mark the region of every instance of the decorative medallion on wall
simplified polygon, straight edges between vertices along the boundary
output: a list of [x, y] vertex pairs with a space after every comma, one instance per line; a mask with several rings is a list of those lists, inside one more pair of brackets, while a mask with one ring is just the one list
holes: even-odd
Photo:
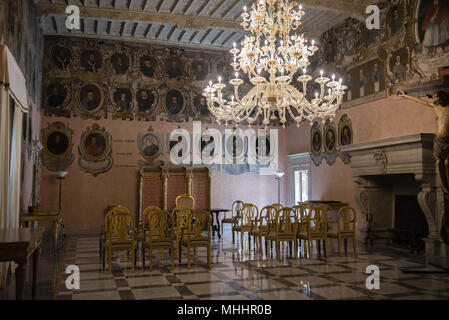
[[72, 89], [72, 85], [70, 80], [66, 79], [58, 79], [58, 82], [53, 82], [47, 85], [46, 90], [44, 90], [44, 99], [43, 103], [44, 115], [49, 116], [70, 117], [71, 115]]
[[68, 126], [61, 122], [55, 122], [48, 125], [48, 127], [42, 130], [41, 136], [41, 140], [44, 147], [40, 154], [42, 162], [47, 168], [50, 171], [64, 171], [73, 163], [74, 157], [72, 152], [73, 144], [72, 142], [73, 132]]
[[323, 135], [324, 141], [324, 149], [326, 153], [330, 154], [335, 152], [337, 147], [337, 134], [334, 123], [332, 122], [328, 119], [325, 124], [324, 129]]
[[68, 47], [65, 39], [50, 49], [52, 50], [50, 51], [52, 69], [51, 76], [59, 78], [71, 78], [71, 73], [73, 66], [72, 64], [73, 60], [73, 55], [72, 51], [69, 46]]
[[352, 121], [348, 118], [347, 114], [344, 114], [340, 119], [338, 127], [339, 137], [338, 142], [339, 140], [339, 145], [342, 146], [349, 145], [353, 143], [353, 136]]
[[137, 92], [134, 103], [137, 106], [136, 119], [140, 121], [152, 121], [156, 120], [156, 115], [160, 113], [158, 91], [153, 87], [142, 84], [138, 86]]
[[152, 47], [148, 46], [137, 51], [136, 60], [138, 66], [134, 71], [133, 69], [133, 74], [140, 76], [144, 82], [150, 85], [154, 86], [158, 86], [162, 84], [163, 80], [162, 74], [160, 66], [159, 58]]
[[187, 75], [187, 60], [184, 54], [184, 49], [176, 49], [172, 48], [170, 49], [166, 49], [168, 55], [167, 55], [163, 65], [164, 65], [165, 75], [166, 76], [165, 81], [168, 86], [181, 88], [184, 86]]
[[79, 161], [79, 165], [82, 170], [95, 176], [101, 173], [105, 173], [111, 169], [113, 165], [112, 150], [112, 137], [104, 128], [100, 128], [99, 124], [95, 124], [91, 127], [87, 127], [86, 131], [82, 135], [78, 149], [80, 156]]
[[380, 173], [385, 174], [387, 173], [387, 167], [388, 161], [386, 153], [383, 150], [379, 149], [374, 152], [373, 157], [375, 161], [378, 166]]
[[82, 119], [90, 119], [99, 120], [102, 116], [107, 117], [106, 103], [108, 99], [107, 98], [107, 91], [103, 84], [99, 84], [94, 82], [86, 82], [84, 83], [80, 83], [76, 89], [76, 94], [77, 102], [75, 103], [74, 114], [75, 116], [79, 115]]
[[115, 120], [119, 119], [126, 120], [134, 120], [133, 111], [134, 107], [133, 98], [133, 93], [130, 87], [126, 84], [121, 84], [110, 91], [110, 100], [113, 106], [112, 119]]
[[311, 151], [313, 155], [318, 156], [321, 154], [322, 148], [322, 140], [323, 142], [322, 136], [322, 132], [320, 126], [318, 122], [315, 122], [312, 127], [311, 130]]
[[137, 143], [140, 154], [145, 159], [145, 163], [139, 163], [139, 165], [147, 165], [154, 162], [154, 160], [162, 154], [163, 150], [164, 142], [164, 138], [162, 134], [158, 134], [154, 133], [151, 125], [147, 133], [139, 133], [137, 139]]
[[163, 101], [163, 110], [161, 114], [161, 119], [172, 121], [188, 121], [188, 116], [186, 111], [186, 107], [190, 104], [190, 98], [189, 94], [185, 90], [181, 90], [176, 88], [167, 88], [164, 93], [162, 97]]

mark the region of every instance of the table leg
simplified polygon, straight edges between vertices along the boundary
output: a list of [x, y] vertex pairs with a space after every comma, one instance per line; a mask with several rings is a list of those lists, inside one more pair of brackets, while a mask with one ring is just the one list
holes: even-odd
[[18, 265], [15, 271], [16, 283], [16, 300], [23, 300], [24, 290], [25, 285], [26, 267], [26, 260], [21, 260], [23, 261], [18, 261], [16, 262]]
[[39, 260], [41, 252], [41, 247], [38, 247], [33, 254], [33, 270], [32, 295], [32, 299], [35, 300], [36, 294], [37, 282], [38, 268]]
[[217, 233], [220, 240], [221, 238], [220, 225], [219, 216], [219, 212], [217, 212], [215, 213], [215, 217], [217, 224]]

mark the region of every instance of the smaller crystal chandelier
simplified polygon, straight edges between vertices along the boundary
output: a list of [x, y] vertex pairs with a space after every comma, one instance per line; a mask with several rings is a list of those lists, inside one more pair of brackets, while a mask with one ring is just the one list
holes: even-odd
[[[298, 124], [304, 120], [312, 121], [319, 119], [333, 118], [343, 99], [345, 87], [340, 81], [335, 81], [335, 75], [330, 79], [323, 76], [323, 71], [319, 72], [321, 76], [314, 81], [320, 88], [309, 98], [308, 85], [313, 78], [307, 74], [307, 68], [310, 64], [309, 57], [313, 56], [318, 49], [313, 40], [310, 46], [303, 35], [291, 34], [302, 24], [301, 19], [305, 13], [300, 4], [295, 11], [295, 5], [288, 0], [257, 0], [257, 4], [253, 4], [251, 13], [247, 13], [246, 6], [242, 15], [244, 21], [241, 25], [246, 31], [250, 31], [251, 35], [245, 37], [241, 50], [236, 48], [236, 43], [230, 52], [234, 57], [232, 65], [235, 72], [235, 78], [228, 81], [234, 88], [234, 94], [230, 98], [224, 96], [223, 91], [226, 86], [219, 77], [217, 83], [210, 83], [203, 93], [207, 100], [209, 110], [219, 123], [233, 121], [237, 123], [245, 121], [250, 125], [261, 117], [265, 125], [269, 124], [271, 120], [279, 120], [284, 127], [290, 117]], [[239, 88], [244, 82], [239, 76], [239, 72], [245, 73], [253, 86], [245, 96], [240, 99]], [[299, 71], [303, 74], [296, 79], [301, 90], [292, 85], [295, 74]]]

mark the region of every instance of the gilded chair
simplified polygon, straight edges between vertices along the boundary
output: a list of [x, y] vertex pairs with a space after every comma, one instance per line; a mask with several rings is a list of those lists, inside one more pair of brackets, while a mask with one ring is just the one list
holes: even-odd
[[[161, 211], [161, 209], [157, 206], [150, 206], [146, 208], [145, 208], [142, 214], [142, 221], [141, 230], [139, 231], [139, 235], [138, 239], [141, 244], [141, 250], [142, 264], [144, 268], [145, 266], [145, 252], [144, 239], [148, 240], [150, 228], [151, 226], [149, 218], [151, 213], [155, 212], [156, 211]], [[161, 248], [161, 260], [163, 256], [163, 251]], [[154, 228], [155, 227], [153, 224], [153, 235], [155, 231]]]
[[[232, 226], [237, 225], [239, 222], [241, 212], [243, 208], [244, 204], [242, 201], [238, 200], [233, 202], [232, 206], [231, 211], [225, 212], [224, 214], [224, 218], [222, 219], [221, 228], [221, 233], [223, 236], [223, 225], [226, 224], [232, 224]], [[235, 233], [233, 230], [232, 235], [232, 242], [234, 245], [235, 241]], [[227, 214], [228, 213], [232, 214], [230, 218], [226, 218]]]
[[181, 240], [181, 244], [187, 248], [188, 266], [189, 270], [191, 266], [191, 262], [190, 249], [194, 247], [194, 257], [197, 258], [197, 247], [207, 247], [207, 255], [208, 267], [211, 268], [211, 229], [212, 225], [211, 220], [211, 216], [209, 212], [202, 210], [194, 210], [189, 213], [187, 217], [187, 229], [184, 236]]
[[327, 245], [328, 213], [331, 208], [326, 205], [319, 206], [310, 206], [308, 211], [307, 222], [305, 230], [300, 230], [297, 234], [299, 240], [305, 240], [307, 244], [307, 249], [310, 260], [312, 257], [312, 253], [311, 249], [312, 241], [317, 241], [317, 246], [320, 254], [320, 241], [324, 241], [325, 256], [328, 257]]
[[108, 271], [111, 272], [112, 266], [112, 251], [124, 251], [126, 259], [128, 253], [131, 252], [132, 266], [133, 273], [135, 269], [136, 240], [135, 242], [136, 231], [133, 222], [133, 218], [129, 210], [121, 206], [117, 206], [108, 211], [105, 217], [105, 234], [104, 255], [108, 263]]
[[[105, 260], [104, 251], [105, 253], [104, 247], [106, 240], [106, 235], [105, 226], [103, 223], [101, 226], [99, 244], [100, 262], [102, 262], [103, 270], [105, 269]], [[104, 218], [108, 212], [112, 209], [120, 206], [118, 205], [110, 205], [104, 210], [103, 214]]]
[[188, 232], [188, 220], [192, 215], [193, 210], [188, 208], [178, 207], [180, 208], [175, 208], [172, 213], [173, 218], [174, 222], [174, 234], [176, 245], [176, 250], [178, 259], [180, 260], [181, 256], [180, 251], [180, 244], [181, 240]]
[[[297, 232], [300, 233], [300, 232], [305, 233], [307, 232], [307, 220], [308, 216], [309, 206], [307, 203], [300, 203], [297, 205], [292, 207], [292, 211], [293, 209], [297, 218], [298, 224]], [[300, 248], [302, 244], [302, 239], [301, 240], [298, 236], [298, 248]], [[304, 254], [307, 255], [307, 246], [308, 245], [304, 245]], [[304, 239], [305, 243], [306, 244], [306, 239], [305, 241]]]
[[294, 256], [296, 260], [297, 258], [298, 245], [297, 238], [298, 220], [295, 211], [291, 208], [287, 207], [283, 207], [279, 212], [277, 216], [273, 219], [274, 223], [271, 223], [268, 234], [266, 236], [266, 240], [270, 241], [274, 241], [276, 245], [276, 256], [278, 261], [280, 261], [281, 251], [281, 243], [288, 242], [290, 246], [290, 250], [293, 243], [294, 247]]
[[155, 249], [160, 249], [162, 254], [161, 255], [160, 265], [162, 264], [163, 258], [163, 249], [169, 249], [171, 258], [171, 268], [174, 269], [174, 246], [173, 242], [174, 238], [174, 223], [172, 214], [170, 212], [161, 210], [151, 210], [146, 216], [144, 221], [148, 226], [148, 232], [143, 233], [142, 258], [144, 268], [145, 266], [145, 250], [149, 248], [149, 253], [150, 271], [152, 271], [152, 251]]
[[182, 194], [178, 196], [175, 201], [176, 205], [176, 208], [180, 208], [181, 207], [191, 209], [193, 210], [195, 206], [195, 202], [194, 197], [188, 194]]
[[270, 205], [271, 207], [275, 207], [279, 212], [283, 207], [283, 205], [279, 203], [275, 203]]
[[336, 224], [337, 226], [337, 231], [328, 231], [328, 236], [332, 244], [333, 239], [337, 239], [338, 245], [338, 252], [340, 257], [342, 256], [341, 247], [341, 240], [344, 240], [344, 244], [345, 254], [347, 253], [347, 239], [353, 239], [353, 248], [355, 257], [357, 257], [356, 238], [356, 212], [354, 208], [347, 206], [345, 206], [338, 211]]
[[[249, 233], [249, 236], [252, 236], [255, 244], [259, 246], [260, 253], [263, 254], [263, 248], [262, 241], [263, 237], [266, 237], [269, 232], [270, 224], [278, 215], [278, 211], [276, 207], [272, 206], [266, 206], [260, 211], [259, 218], [255, 222], [256, 225], [253, 228]], [[265, 238], [265, 247], [267, 248], [266, 240]], [[266, 255], [267, 253], [269, 251], [266, 251]]]
[[[248, 203], [244, 204], [240, 218], [239, 224], [233, 226], [232, 229], [233, 232], [240, 232], [241, 242], [241, 247], [243, 251], [243, 245], [244, 233], [249, 233], [253, 228], [255, 224], [254, 222], [258, 219], [259, 212], [257, 206]], [[248, 234], [249, 249], [251, 249], [251, 242], [250, 237]]]

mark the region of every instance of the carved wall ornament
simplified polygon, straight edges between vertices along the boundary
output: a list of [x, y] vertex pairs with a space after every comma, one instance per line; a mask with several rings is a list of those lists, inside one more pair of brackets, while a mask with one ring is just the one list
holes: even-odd
[[147, 163], [151, 163], [162, 154], [164, 147], [164, 139], [163, 135], [151, 132], [145, 133], [139, 133], [137, 138], [137, 142], [138, 148], [140, 155], [144, 158]]
[[41, 138], [43, 149], [40, 153], [42, 163], [46, 166], [49, 171], [64, 171], [73, 163], [74, 157], [72, 152], [73, 144], [72, 140], [73, 136], [73, 131], [66, 124], [59, 122], [50, 123], [46, 128], [42, 129]]
[[340, 146], [349, 145], [353, 143], [353, 135], [354, 137], [352, 126], [352, 122], [347, 115], [348, 114], [344, 114], [340, 119], [338, 127], [338, 142]]
[[375, 160], [377, 165], [378, 165], [379, 169], [382, 174], [386, 174], [387, 173], [387, 169], [388, 161], [386, 153], [383, 150], [379, 149], [377, 150], [376, 150], [373, 156], [374, 160]]
[[96, 177], [98, 174], [107, 172], [113, 167], [112, 148], [112, 137], [105, 129], [96, 124], [91, 127], [87, 127], [86, 131], [81, 135], [80, 144], [78, 148], [80, 157], [79, 160], [79, 165], [82, 170]]

